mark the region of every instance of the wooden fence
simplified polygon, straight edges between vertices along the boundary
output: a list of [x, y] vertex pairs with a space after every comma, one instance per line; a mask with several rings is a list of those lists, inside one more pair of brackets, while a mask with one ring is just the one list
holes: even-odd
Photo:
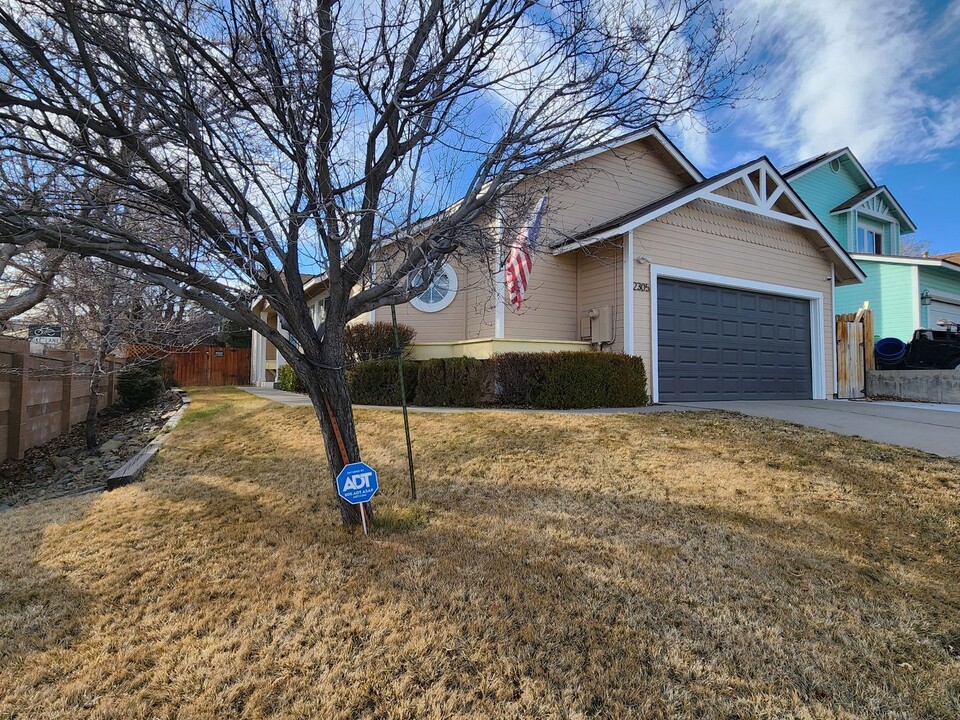
[[874, 319], [872, 310], [866, 304], [856, 312], [836, 316], [837, 378], [837, 397], [841, 399], [860, 399], [865, 397], [865, 371], [875, 369], [874, 345]]
[[[68, 432], [73, 425], [84, 420], [88, 408], [91, 353], [78, 353], [62, 351], [48, 351], [42, 355], [31, 354], [29, 342], [16, 338], [0, 337], [0, 462], [9, 458], [22, 458], [27, 450]], [[116, 373], [122, 365], [121, 360], [108, 359], [106, 363], [108, 375], [102, 382], [97, 409], [102, 409], [116, 401]]]
[[138, 345], [127, 349], [130, 355], [136, 357], [155, 357], [163, 360], [163, 374], [178, 386], [215, 386], [248, 385], [250, 381], [250, 370], [251, 352], [250, 348], [230, 348], [211, 346], [197, 346], [184, 348]]

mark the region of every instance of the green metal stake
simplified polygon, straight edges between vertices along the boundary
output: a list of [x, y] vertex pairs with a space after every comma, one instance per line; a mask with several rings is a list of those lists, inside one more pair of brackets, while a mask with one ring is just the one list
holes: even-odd
[[414, 466], [408, 416], [407, 404], [405, 390], [403, 359], [402, 354], [400, 354], [399, 335], [395, 305], [391, 305], [391, 311], [393, 327], [395, 339], [395, 348], [398, 352], [398, 361], [399, 381], [407, 451], [411, 498], [414, 502], [417, 498]]

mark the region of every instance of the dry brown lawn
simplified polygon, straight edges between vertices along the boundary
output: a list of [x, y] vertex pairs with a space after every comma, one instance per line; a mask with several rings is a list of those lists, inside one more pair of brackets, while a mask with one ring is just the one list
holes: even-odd
[[777, 422], [719, 414], [612, 416], [496, 414], [413, 414], [421, 501], [408, 502], [400, 414], [364, 410], [357, 415], [365, 459], [381, 471], [380, 526], [369, 539], [340, 528], [310, 408], [285, 408], [232, 389], [197, 390], [192, 409], [142, 483], [108, 494], [35, 503], [0, 515], [0, 717], [127, 718], [501, 718], [861, 718], [958, 718], [960, 706], [960, 463]]

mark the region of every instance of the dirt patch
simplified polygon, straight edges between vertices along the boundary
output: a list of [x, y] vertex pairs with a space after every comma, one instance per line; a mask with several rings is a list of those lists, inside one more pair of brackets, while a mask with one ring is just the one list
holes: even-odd
[[107, 476], [148, 443], [181, 405], [180, 394], [169, 390], [151, 405], [131, 412], [125, 412], [117, 406], [103, 410], [99, 416], [98, 431], [99, 447], [91, 452], [86, 449], [83, 422], [73, 427], [70, 433], [27, 451], [23, 459], [6, 461], [0, 464], [0, 509], [14, 507], [40, 500], [104, 489]]

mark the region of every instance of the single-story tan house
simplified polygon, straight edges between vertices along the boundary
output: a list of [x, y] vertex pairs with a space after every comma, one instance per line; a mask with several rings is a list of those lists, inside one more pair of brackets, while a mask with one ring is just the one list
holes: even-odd
[[[822, 399], [835, 394], [833, 287], [863, 281], [863, 272], [764, 156], [707, 179], [654, 125], [571, 158], [568, 163], [537, 178], [550, 198], [537, 253], [520, 312], [505, 299], [503, 275], [477, 261], [452, 259], [425, 292], [409, 304], [397, 306], [398, 320], [416, 328], [415, 358], [462, 356], [488, 358], [498, 353], [520, 351], [602, 350], [642, 356], [648, 369], [651, 398], [656, 402], [749, 399]], [[254, 335], [251, 378], [255, 384], [273, 384], [281, 358], [264, 338]], [[323, 277], [305, 282], [318, 322], [322, 315]], [[369, 321], [390, 320], [388, 309], [371, 312]], [[276, 324], [276, 314], [262, 305], [263, 317]]]

